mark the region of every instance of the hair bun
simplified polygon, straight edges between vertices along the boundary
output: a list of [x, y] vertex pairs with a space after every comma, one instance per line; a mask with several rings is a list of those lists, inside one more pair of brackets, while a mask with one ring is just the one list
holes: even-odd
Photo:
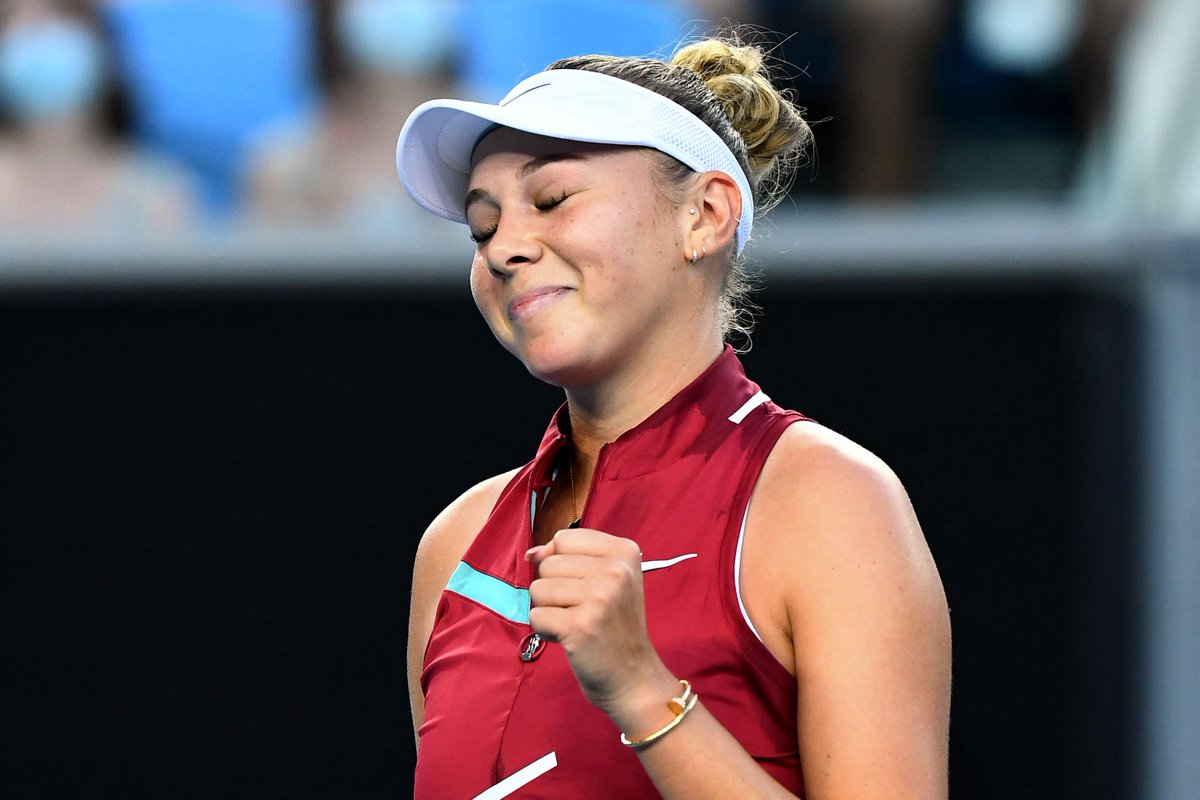
[[721, 39], [705, 39], [685, 46], [675, 53], [670, 63], [696, 73], [718, 100], [733, 127], [741, 136], [746, 146], [752, 177], [763, 196], [776, 202], [786, 188], [796, 162], [802, 158], [812, 138], [811, 131], [801, 112], [786, 93], [774, 86], [766, 64], [766, 54], [760, 47]]

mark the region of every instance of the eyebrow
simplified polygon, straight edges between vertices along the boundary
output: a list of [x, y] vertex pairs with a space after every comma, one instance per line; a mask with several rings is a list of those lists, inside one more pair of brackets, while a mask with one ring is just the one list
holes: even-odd
[[[517, 169], [517, 177], [522, 179], [527, 177], [543, 167], [553, 163], [572, 160], [580, 161], [584, 160], [582, 155], [571, 153], [556, 153], [531, 159]], [[468, 209], [472, 204], [479, 201], [496, 202], [490, 193], [482, 189], [474, 188], [467, 193], [464, 202], [464, 209]]]
[[527, 177], [541, 168], [549, 164], [569, 160], [583, 160], [582, 155], [571, 153], [557, 153], [531, 159], [518, 169], [517, 176], [523, 178]]
[[468, 210], [474, 203], [482, 201], [487, 201], [495, 205], [495, 201], [489, 193], [476, 187], [468, 192], [464, 201], [464, 211]]

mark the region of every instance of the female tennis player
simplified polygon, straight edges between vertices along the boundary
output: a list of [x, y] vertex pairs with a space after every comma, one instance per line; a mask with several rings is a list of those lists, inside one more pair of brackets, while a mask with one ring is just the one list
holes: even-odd
[[438, 99], [418, 107], [404, 126], [396, 152], [401, 180], [418, 203], [435, 214], [465, 223], [477, 247], [471, 267], [471, 294], [498, 341], [537, 378], [563, 388], [566, 396], [528, 464], [472, 487], [435, 519], [420, 542], [415, 568], [409, 638], [410, 693], [418, 741], [417, 798], [926, 798], [946, 796], [951, 631], [941, 581], [904, 489], [885, 463], [849, 440], [773, 402], [746, 374], [726, 338], [745, 327], [738, 309], [745, 286], [740, 257], [757, 217], [771, 206], [811, 133], [798, 111], [770, 81], [757, 47], [712, 38], [683, 47], [670, 61], [592, 55], [566, 59], [521, 82], [497, 105]]

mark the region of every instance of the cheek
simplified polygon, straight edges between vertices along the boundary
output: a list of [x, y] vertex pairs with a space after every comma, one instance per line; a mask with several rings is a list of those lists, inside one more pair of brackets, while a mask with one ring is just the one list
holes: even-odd
[[572, 253], [582, 261], [599, 267], [592, 280], [629, 286], [646, 278], [643, 274], [651, 265], [664, 263], [670, 245], [663, 238], [672, 235], [666, 228], [659, 208], [649, 203], [637, 202], [638, 195], [630, 196], [624, 195], [610, 206], [581, 215], [576, 219], [565, 218], [561, 241], [568, 242]]
[[675, 253], [678, 247], [678, 236], [670, 219], [653, 203], [630, 207], [630, 213], [621, 225], [609, 229], [611, 233], [608, 243], [619, 269], [609, 271], [606, 278], [623, 287], [626, 302], [641, 297], [645, 299], [667, 287], [676, 263]]
[[495, 286], [483, 257], [477, 256], [473, 260], [470, 272], [470, 290], [477, 307], [486, 320], [491, 324], [493, 319], [497, 303]]

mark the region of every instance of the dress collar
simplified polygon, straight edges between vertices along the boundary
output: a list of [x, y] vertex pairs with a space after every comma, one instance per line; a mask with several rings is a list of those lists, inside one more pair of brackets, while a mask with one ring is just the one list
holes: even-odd
[[[689, 457], [701, 457], [712, 449], [714, 439], [721, 439], [735, 430], [740, 419], [736, 414], [753, 401], [766, 402], [758, 386], [747, 378], [741, 363], [732, 347], [726, 345], [723, 351], [704, 372], [646, 419], [601, 448], [598, 475], [606, 479], [626, 479], [651, 472]], [[568, 405], [564, 403], [556, 412], [542, 439], [534, 462], [533, 485], [538, 488], [552, 483], [552, 472], [556, 457], [569, 440], [570, 426]]]

